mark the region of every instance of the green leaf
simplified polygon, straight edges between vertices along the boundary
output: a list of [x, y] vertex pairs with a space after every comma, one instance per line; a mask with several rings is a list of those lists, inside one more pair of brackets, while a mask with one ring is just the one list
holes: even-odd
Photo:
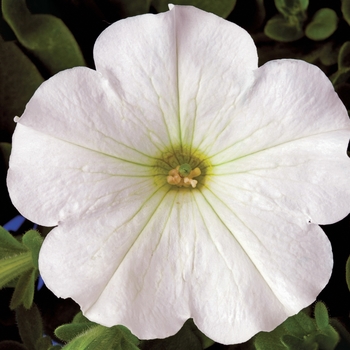
[[309, 334], [317, 330], [316, 325], [316, 324], [314, 320], [308, 315], [304, 312], [306, 311], [301, 311], [296, 315], [294, 316], [296, 320], [304, 330], [304, 334]]
[[125, 350], [137, 350], [139, 341], [125, 326], [115, 326], [110, 328], [102, 326], [90, 321], [79, 312], [73, 319], [72, 323], [63, 325], [59, 327], [55, 330], [55, 335], [63, 341], [70, 342], [64, 346], [64, 350], [73, 350], [77, 349], [82, 350], [86, 349], [95, 350]]
[[22, 340], [24, 344], [28, 350], [37, 350], [36, 343], [42, 338], [43, 334], [43, 329], [41, 316], [35, 304], [33, 304], [31, 308], [28, 310], [21, 306], [16, 309], [16, 318], [20, 335]]
[[338, 24], [338, 18], [336, 13], [334, 10], [327, 8], [323, 8], [318, 10], [313, 17], [311, 22], [307, 26], [305, 32], [306, 35], [309, 39], [317, 41], [326, 39], [334, 33], [337, 28]]
[[84, 316], [83, 316], [82, 312], [78, 312], [75, 316], [70, 324], [66, 324], [62, 325], [57, 328], [56, 327], [55, 334], [56, 336], [63, 341], [68, 342], [72, 340], [92, 327], [98, 325], [90, 321]]
[[38, 264], [39, 253], [41, 246], [43, 242], [43, 238], [41, 237], [39, 232], [35, 230], [28, 230], [24, 235], [22, 239], [23, 244], [32, 252], [33, 263], [36, 269], [39, 269]]
[[340, 337], [336, 330], [331, 326], [329, 324], [323, 331], [316, 334], [314, 340], [318, 343], [319, 347], [319, 349], [326, 350], [334, 350], [339, 342], [340, 341]]
[[83, 315], [82, 312], [78, 312], [74, 317], [72, 323], [87, 323], [95, 325], [96, 324], [92, 322]]
[[158, 339], [146, 341], [140, 344], [140, 348], [143, 350], [161, 350], [165, 349], [170, 350], [186, 349], [197, 350], [203, 350], [202, 339], [197, 336], [196, 329], [192, 319], [186, 321], [182, 328], [174, 335], [164, 339]]
[[0, 228], [0, 250], [3, 258], [0, 262], [0, 287], [3, 287], [12, 281], [16, 283], [10, 306], [12, 310], [23, 304], [27, 309], [31, 307], [34, 296], [34, 284], [37, 276], [38, 264], [38, 255], [42, 243], [42, 239], [37, 231], [33, 230], [28, 231], [22, 238], [22, 243], [15, 239], [11, 234], [1, 227]]
[[340, 49], [338, 57], [338, 69], [349, 68], [350, 68], [350, 41], [346, 41], [348, 42], [344, 42]]
[[296, 337], [303, 337], [303, 336], [305, 333], [305, 331], [298, 321], [296, 316], [294, 317], [290, 317], [283, 323], [283, 327], [292, 335]]
[[[36, 350], [50, 350], [54, 347], [52, 347], [52, 342], [50, 337], [46, 336], [39, 338], [36, 344]], [[61, 349], [60, 345], [58, 348], [59, 349]]]
[[[210, 0], [175, 0], [170, 2], [175, 5], [191, 5], [208, 12], [211, 12], [221, 17], [225, 18], [231, 13], [235, 6], [237, 0], [214, 0], [216, 1]], [[159, 12], [163, 12], [168, 10], [168, 6], [169, 2], [168, 0], [152, 0], [152, 6]]]
[[20, 306], [19, 305], [23, 304], [23, 306], [27, 309], [31, 308], [33, 302], [35, 285], [36, 275], [36, 271], [33, 269], [25, 272], [20, 276], [18, 280], [10, 303], [10, 308], [13, 310]]
[[194, 334], [200, 341], [202, 348], [202, 349], [206, 349], [216, 343], [211, 339], [208, 337], [198, 329], [192, 320], [193, 319], [189, 320], [192, 324], [192, 331]]
[[57, 328], [56, 327], [55, 334], [56, 336], [63, 341], [68, 342], [72, 340], [76, 337], [83, 333], [87, 332], [91, 327], [95, 327], [95, 325], [90, 323], [71, 323], [73, 324], [68, 324], [62, 325]]
[[0, 260], [0, 289], [4, 286], [9, 282], [21, 275], [23, 273], [33, 268], [32, 255], [30, 251], [11, 256]]
[[324, 303], [320, 302], [317, 302], [315, 306], [314, 312], [316, 324], [319, 329], [322, 330], [326, 328], [329, 324], [329, 318], [327, 309]]
[[84, 66], [85, 62], [79, 47], [70, 31], [61, 20], [51, 15], [37, 14], [32, 15], [29, 11], [26, 6], [25, 0], [2, 0], [2, 10], [4, 18], [14, 32], [19, 42], [28, 50], [39, 59], [51, 75], [52, 75], [62, 70], [76, 66]]
[[282, 339], [282, 343], [286, 345], [287, 349], [292, 350], [318, 350], [318, 346], [316, 342], [307, 342], [303, 339], [298, 338], [291, 335], [284, 335]]
[[[316, 331], [315, 321], [306, 314], [307, 309], [301, 311], [296, 315], [290, 317], [283, 323], [271, 332], [260, 332], [255, 336], [254, 343], [256, 350], [281, 350], [292, 349], [299, 350], [308, 349], [313, 349], [315, 343], [314, 339], [309, 337], [310, 334]], [[304, 339], [307, 339], [307, 343], [304, 344]], [[310, 347], [303, 347], [305, 346], [312, 346]]]
[[350, 25], [350, 0], [342, 0], [341, 3], [341, 10], [344, 18], [349, 25]]
[[280, 325], [272, 331], [270, 332], [259, 332], [254, 338], [254, 345], [256, 350], [286, 350], [286, 347], [282, 344], [280, 339], [286, 334], [286, 330], [284, 329], [282, 325]]
[[13, 237], [14, 236], [1, 226], [0, 227], [0, 258], [3, 258], [10, 255], [17, 254], [22, 252], [26, 252], [27, 250], [23, 245], [23, 244]]
[[297, 16], [300, 14], [304, 13], [308, 7], [310, 1], [306, 0], [275, 0], [275, 5], [277, 9], [280, 13], [286, 17], [293, 16]]
[[290, 17], [286, 18], [281, 15], [276, 15], [269, 20], [266, 24], [264, 30], [265, 35], [269, 37], [274, 40], [284, 42], [291, 42], [299, 39], [303, 37], [304, 35], [300, 22], [297, 17]]
[[0, 130], [7, 133], [8, 135], [12, 135], [15, 127], [14, 117], [22, 114], [26, 104], [38, 87], [44, 80], [33, 63], [23, 53], [14, 42], [6, 42], [0, 37], [0, 122]]
[[346, 262], [346, 281], [349, 291], [350, 289], [350, 256], [349, 256]]
[[70, 342], [64, 346], [63, 350], [77, 350], [75, 349], [83, 350], [87, 349], [92, 350], [138, 350], [137, 344], [139, 343], [138, 339], [131, 334], [125, 327], [121, 326], [116, 326], [109, 328], [99, 325], [95, 325], [91, 327], [85, 332], [76, 337]]

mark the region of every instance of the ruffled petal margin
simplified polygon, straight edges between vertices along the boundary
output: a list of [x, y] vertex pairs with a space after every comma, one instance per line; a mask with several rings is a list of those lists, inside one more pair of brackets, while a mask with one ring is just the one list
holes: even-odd
[[232, 198], [225, 199], [223, 193], [215, 194], [206, 188], [201, 191], [175, 190], [157, 190], [143, 204], [127, 200], [124, 206], [126, 210], [119, 214], [119, 205], [83, 218], [78, 223], [73, 219], [64, 222], [52, 231], [45, 240], [40, 255], [40, 270], [48, 287], [61, 297], [71, 297], [80, 304], [84, 313], [89, 319], [107, 326], [123, 324], [141, 339], [160, 338], [176, 333], [186, 320], [192, 317], [199, 328], [210, 338], [221, 343], [228, 344], [243, 342], [261, 330], [271, 330], [289, 316], [310, 304], [328, 281], [332, 268], [332, 253], [330, 243], [323, 232], [317, 225], [309, 224], [293, 216], [284, 217], [278, 213], [248, 208], [241, 202], [232, 206]]

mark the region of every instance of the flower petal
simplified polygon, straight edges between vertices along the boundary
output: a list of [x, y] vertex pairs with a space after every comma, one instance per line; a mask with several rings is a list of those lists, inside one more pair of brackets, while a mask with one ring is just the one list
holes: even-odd
[[[200, 142], [202, 134], [207, 134], [209, 124], [215, 136], [216, 129], [212, 122], [220, 124], [221, 115], [229, 113], [238, 98], [253, 81], [253, 70], [257, 68], [257, 53], [253, 40], [246, 31], [236, 25], [210, 13], [205, 12], [190, 6], [174, 6], [171, 11], [156, 15], [147, 15], [129, 18], [112, 25], [103, 32], [95, 43], [94, 56], [97, 70], [114, 82], [124, 92], [123, 97], [132, 105], [138, 105], [147, 122], [151, 124], [154, 120], [163, 120], [168, 128], [168, 135], [173, 145], [183, 143], [190, 147], [193, 139], [199, 136]], [[160, 109], [154, 114], [155, 106]], [[195, 118], [201, 117], [198, 123]]]
[[[211, 156], [218, 155], [221, 161], [229, 161], [288, 142], [341, 130], [350, 131], [350, 124], [347, 112], [335, 91], [330, 81], [318, 67], [299, 60], [280, 60], [270, 61], [255, 71], [255, 81], [239, 100], [232, 114], [225, 116], [228, 125], [217, 133], [213, 143], [210, 137], [211, 132], [207, 132], [206, 142], [201, 145], [201, 151]], [[344, 152], [350, 135], [345, 133], [339, 141], [345, 145]]]
[[[141, 154], [134, 162], [121, 159], [101, 151], [88, 149], [41, 133], [23, 125], [18, 124], [16, 130], [11, 158], [11, 165], [7, 180], [13, 202], [24, 216], [39, 224], [47, 226], [53, 226], [72, 216], [79, 222], [81, 216], [119, 202], [122, 210], [123, 197], [128, 197], [136, 201], [143, 197], [143, 192], [138, 193], [133, 187], [156, 188], [161, 187], [165, 180], [166, 172], [159, 177], [146, 162], [147, 157]], [[104, 147], [102, 138], [99, 147]], [[144, 162], [144, 164], [135, 162], [137, 161]]]
[[344, 218], [349, 212], [350, 190], [347, 184], [350, 177], [350, 162], [344, 151], [345, 147], [342, 142], [338, 142], [349, 132], [339, 131], [329, 135], [319, 135], [278, 146], [233, 161], [214, 166], [215, 174], [207, 185], [214, 191], [219, 191], [223, 189], [230, 192], [233, 197], [244, 197], [247, 205], [256, 206], [262, 209], [284, 212], [287, 216], [292, 212], [303, 217], [305, 222], [310, 222], [320, 224], [331, 224]]
[[[8, 184], [14, 204], [27, 217], [43, 225], [55, 225], [74, 212], [80, 213], [92, 204], [88, 201], [82, 207], [79, 201], [84, 201], [79, 191], [82, 177], [77, 175], [77, 191], [68, 194], [68, 186], [73, 186], [74, 176], [66, 172], [71, 181], [63, 176], [55, 183], [55, 187], [49, 186], [60, 168], [65, 173], [66, 160], [63, 154], [78, 153], [72, 157], [72, 163], [79, 157], [78, 163], [83, 169], [85, 159], [90, 172], [102, 172], [94, 169], [94, 161], [89, 161], [88, 153], [82, 156], [76, 146], [129, 162], [145, 165], [150, 164], [162, 152], [187, 139], [195, 126], [194, 117], [197, 112], [203, 113], [211, 119], [212, 108], [222, 101], [217, 88], [229, 89], [232, 98], [243, 91], [248, 80], [237, 67], [244, 66], [250, 72], [256, 65], [257, 57], [253, 41], [243, 29], [218, 17], [192, 7], [176, 7], [164, 14], [133, 17], [110, 26], [97, 40], [95, 48], [96, 65], [99, 72], [79, 67], [59, 73], [44, 83], [35, 93], [18, 123], [39, 132], [27, 137], [32, 140], [29, 145], [19, 128], [15, 131]], [[34, 198], [37, 191], [46, 193], [38, 198], [36, 205], [28, 205], [27, 198]], [[45, 166], [38, 170], [37, 166], [41, 159], [52, 158]], [[37, 179], [37, 187], [29, 186], [33, 178]], [[222, 62], [220, 67], [216, 67], [216, 61], [219, 56]], [[66, 146], [61, 146], [60, 140], [68, 142]], [[214, 80], [217, 73], [223, 78]], [[201, 25], [205, 20], [206, 26], [205, 31]], [[205, 129], [207, 125], [203, 120], [201, 124]], [[137, 46], [133, 40], [137, 34]], [[199, 45], [199, 39], [207, 45]], [[59, 201], [54, 194], [60, 193]], [[115, 167], [122, 166], [117, 161]], [[236, 81], [232, 88], [232, 80]], [[197, 98], [196, 104], [191, 103]], [[53, 155], [51, 149], [56, 149]]]
[[[161, 134], [161, 123], [153, 122], [151, 130], [142, 122], [143, 116], [139, 111], [137, 105], [131, 106], [124, 101], [118, 90], [113, 86], [109, 80], [96, 71], [82, 67], [77, 67], [57, 74], [41, 85], [27, 105], [26, 110], [18, 121], [18, 123], [55, 138], [80, 146], [124, 159], [145, 163], [149, 161], [149, 156], [159, 152], [159, 147], [163, 148], [169, 145], [168, 141], [164, 144], [156, 137], [151, 137], [157, 133]], [[134, 137], [136, 129], [139, 137]]]
[[240, 203], [232, 205], [231, 198], [226, 201], [205, 189], [202, 191], [156, 191], [148, 201], [141, 204], [126, 199], [124, 212], [119, 215], [117, 207], [108, 208], [102, 213], [91, 213], [78, 223], [69, 219], [53, 230], [45, 240], [40, 255], [40, 270], [48, 287], [60, 297], [71, 297], [80, 304], [84, 313], [89, 319], [107, 326], [123, 324], [141, 339], [165, 337], [177, 332], [186, 319], [192, 317], [197, 325], [207, 336], [221, 343], [235, 343], [245, 341], [260, 330], [271, 330], [286, 318], [311, 303], [329, 279], [332, 266], [332, 254], [329, 241], [318, 226], [310, 225], [296, 217], [285, 218], [273, 212], [256, 212], [255, 208], [248, 209]]
[[[39, 265], [42, 276], [48, 287], [59, 297], [71, 297], [79, 303], [85, 315], [91, 320], [107, 326], [123, 324], [139, 337], [144, 338], [164, 337], [176, 333], [189, 316], [187, 287], [181, 279], [183, 268], [186, 268], [186, 253], [190, 254], [191, 245], [188, 245], [188, 239], [192, 239], [185, 230], [181, 236], [178, 231], [180, 222], [176, 208], [177, 191], [167, 192], [161, 189], [153, 192], [138, 201], [127, 196], [122, 204], [108, 207], [102, 212], [91, 213], [78, 222], [74, 219], [65, 221], [51, 232], [45, 240], [40, 252]], [[140, 192], [137, 185], [135, 191]], [[64, 264], [59, 263], [64, 260]]]
[[[243, 342], [261, 330], [269, 331], [290, 316], [312, 303], [328, 281], [332, 270], [332, 253], [331, 246], [325, 234], [317, 225], [309, 224], [296, 215], [270, 211], [254, 207], [229, 193], [224, 188], [220, 191], [204, 188], [196, 196], [196, 201], [204, 223], [208, 238], [207, 246], [215, 246], [207, 257], [214, 269], [209, 271], [200, 267], [195, 270], [204, 271], [203, 278], [208, 279], [211, 274], [216, 275], [216, 281], [206, 286], [207, 296], [203, 299], [204, 292], [198, 288], [193, 291], [198, 301], [198, 315], [194, 314], [194, 319], [199, 328], [210, 337], [229, 343]], [[216, 262], [221, 259], [226, 265], [220, 269]], [[217, 316], [211, 324], [207, 319], [217, 312]], [[220, 290], [214, 287], [220, 282]]]
[[[13, 145], [7, 182], [13, 203], [24, 216], [39, 224], [49, 226], [55, 225], [74, 213], [79, 216], [90, 208], [106, 204], [123, 185], [125, 178], [138, 178], [147, 176], [157, 182], [157, 176], [152, 169], [152, 164], [157, 160], [153, 156], [159, 154], [159, 144], [149, 135], [158, 131], [156, 123], [151, 131], [141, 123], [137, 124], [130, 115], [135, 111], [125, 105], [103, 77], [94, 71], [84, 68], [76, 68], [58, 74], [45, 83], [37, 90], [19, 121], [13, 137]], [[135, 129], [138, 134], [135, 138]]]
[[255, 86], [245, 95], [245, 105], [238, 105], [236, 114], [232, 117], [230, 125], [219, 135], [214, 143], [206, 146], [205, 150], [211, 155], [210, 160], [213, 166], [212, 174], [220, 180], [220, 186], [228, 186], [233, 194], [237, 190], [245, 190], [251, 197], [251, 203], [261, 204], [270, 201], [269, 207], [284, 211], [291, 211], [303, 213], [305, 221], [309, 220], [314, 223], [327, 224], [335, 222], [343, 218], [349, 213], [350, 189], [347, 185], [350, 174], [350, 161], [346, 154], [346, 150], [350, 135], [350, 124], [347, 112], [325, 75], [316, 67], [301, 61], [289, 60], [280, 60], [271, 62], [258, 69]]

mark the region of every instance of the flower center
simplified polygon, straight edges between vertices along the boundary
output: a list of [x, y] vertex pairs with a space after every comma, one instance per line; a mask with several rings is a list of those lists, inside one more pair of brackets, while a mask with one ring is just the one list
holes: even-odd
[[181, 145], [175, 145], [164, 150], [154, 157], [155, 162], [152, 165], [152, 170], [154, 177], [154, 181], [157, 186], [168, 184], [164, 189], [169, 189], [170, 184], [173, 190], [199, 189], [208, 182], [211, 176], [211, 172], [212, 166], [207, 155], [197, 150], [193, 150], [192, 148], [183, 144]]
[[175, 185], [180, 187], [185, 186], [183, 187], [188, 187], [192, 186], [192, 188], [195, 188], [198, 182], [198, 181], [192, 178], [197, 177], [201, 174], [201, 170], [197, 167], [196, 168], [192, 170], [191, 166], [187, 163], [183, 163], [185, 164], [179, 165], [174, 169], [170, 170], [168, 175], [167, 178], [167, 182], [172, 185]]

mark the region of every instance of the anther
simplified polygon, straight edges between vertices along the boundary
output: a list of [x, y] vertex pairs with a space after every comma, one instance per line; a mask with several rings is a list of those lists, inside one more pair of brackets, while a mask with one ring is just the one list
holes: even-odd
[[201, 171], [198, 167], [192, 170], [190, 165], [186, 163], [176, 167], [176, 168], [169, 171], [167, 178], [167, 182], [172, 185], [176, 185], [180, 187], [184, 186], [185, 187], [190, 187], [195, 188], [198, 182], [198, 181], [193, 179], [194, 177], [198, 177], [201, 173]]

